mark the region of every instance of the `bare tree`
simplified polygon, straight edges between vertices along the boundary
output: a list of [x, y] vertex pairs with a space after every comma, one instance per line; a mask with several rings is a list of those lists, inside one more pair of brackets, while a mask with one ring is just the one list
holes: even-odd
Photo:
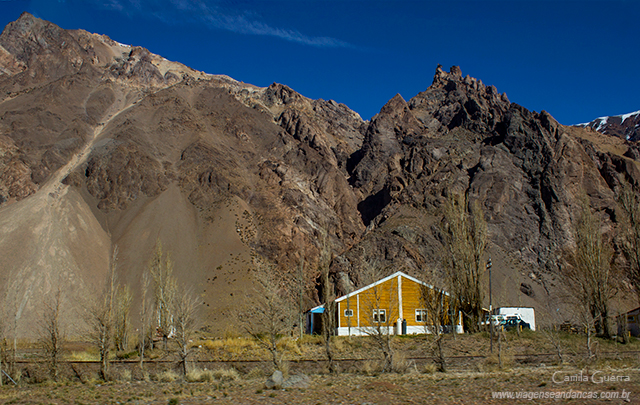
[[333, 358], [332, 340], [335, 333], [336, 321], [336, 315], [335, 290], [334, 285], [330, 278], [329, 274], [331, 258], [327, 244], [325, 239], [319, 262], [322, 279], [322, 285], [324, 308], [322, 315], [322, 332], [326, 354], [328, 362], [328, 366], [330, 373], [335, 373], [337, 370], [334, 363]]
[[591, 359], [597, 355], [594, 351], [594, 343], [593, 339], [594, 333], [598, 330], [596, 329], [597, 319], [593, 317], [593, 313], [586, 306], [580, 309], [578, 313], [578, 318], [581, 325], [584, 329], [584, 332], [586, 336], [586, 355], [587, 359]]
[[618, 228], [621, 230], [622, 241], [621, 245], [625, 256], [627, 260], [626, 273], [627, 277], [634, 288], [640, 302], [640, 195], [633, 190], [631, 186], [624, 184], [618, 197], [618, 201], [621, 207], [620, 224]]
[[89, 326], [89, 338], [98, 349], [100, 356], [100, 374], [104, 381], [109, 379], [108, 371], [109, 367], [109, 358], [113, 339], [114, 319], [114, 303], [116, 287], [116, 271], [117, 265], [118, 247], [116, 246], [113, 251], [110, 266], [110, 270], [102, 294], [91, 303], [88, 310], [88, 317], [87, 322]]
[[565, 359], [564, 355], [566, 350], [566, 346], [562, 339], [562, 331], [561, 327], [562, 321], [559, 314], [560, 309], [558, 304], [563, 301], [557, 297], [550, 297], [546, 301], [544, 307], [535, 310], [544, 318], [547, 319], [548, 324], [540, 328], [542, 335], [554, 348], [560, 364], [564, 363]]
[[200, 301], [196, 295], [189, 290], [179, 292], [172, 302], [172, 312], [174, 316], [173, 323], [175, 331], [174, 337], [177, 344], [183, 375], [186, 376], [187, 372], [187, 359], [190, 352], [189, 343], [196, 329], [197, 316], [197, 311], [200, 305]]
[[443, 263], [446, 270], [450, 293], [453, 299], [452, 313], [457, 313], [460, 309], [464, 316], [466, 330], [473, 332], [478, 331], [482, 313], [483, 292], [481, 286], [481, 281], [485, 268], [482, 258], [486, 246], [487, 234], [483, 210], [478, 202], [470, 204], [466, 196], [454, 193], [450, 195], [444, 206], [444, 219], [441, 227], [445, 251]]
[[[13, 350], [13, 354], [11, 354], [12, 350], [10, 348], [10, 323], [9, 321], [10, 311], [0, 311], [0, 386], [3, 386], [3, 379], [7, 377], [11, 379], [10, 375], [14, 374], [15, 366], [15, 349]], [[13, 326], [15, 327], [16, 323], [14, 321]], [[15, 328], [13, 333], [15, 337]]]
[[7, 347], [6, 327], [5, 316], [4, 312], [0, 312], [0, 388], [3, 384], [3, 382], [4, 374], [3, 376], [4, 369], [4, 365], [6, 357]]
[[150, 277], [149, 269], [145, 268], [142, 273], [141, 290], [142, 295], [140, 309], [140, 323], [139, 350], [140, 366], [141, 370], [144, 370], [144, 365], [145, 351], [147, 344], [147, 335], [149, 331], [150, 319], [150, 306], [149, 299]]
[[114, 308], [114, 343], [116, 350], [123, 351], [127, 349], [129, 337], [130, 323], [130, 310], [133, 297], [129, 286], [123, 285], [118, 285], [116, 290]]
[[245, 331], [250, 335], [270, 353], [273, 365], [276, 370], [281, 370], [282, 354], [279, 344], [283, 338], [291, 333], [293, 322], [296, 316], [295, 306], [291, 300], [287, 292], [278, 281], [275, 268], [259, 259], [255, 259], [254, 265], [256, 269], [255, 279], [257, 284], [251, 294], [247, 296], [247, 305], [249, 309], [239, 314], [239, 322]]
[[304, 269], [305, 259], [304, 248], [302, 248], [300, 256], [300, 263], [297, 276], [298, 296], [298, 320], [299, 338], [301, 339], [303, 336], [304, 315], [305, 311], [304, 302]]
[[[585, 199], [582, 208], [581, 213], [575, 226], [575, 248], [567, 256], [567, 264], [563, 269], [566, 281], [579, 309], [578, 312], [582, 315], [589, 313], [594, 325], [597, 334], [607, 338], [611, 336], [609, 320], [609, 302], [614, 297], [616, 290], [610, 264], [613, 255], [613, 251], [608, 240], [604, 237], [601, 230], [602, 226], [600, 219], [594, 215]], [[592, 323], [588, 319], [583, 319], [583, 323]]]
[[377, 260], [365, 260], [363, 264], [363, 272], [362, 270], [363, 281], [367, 284], [374, 284], [372, 287], [362, 293], [360, 300], [368, 325], [364, 328], [364, 332], [371, 337], [383, 355], [383, 363], [382, 372], [392, 371], [394, 352], [392, 345], [392, 337], [393, 319], [398, 319], [398, 307], [397, 309], [398, 296], [397, 281], [391, 280], [386, 285], [382, 284], [376, 284], [376, 282], [383, 278], [383, 270], [378, 264]]
[[176, 280], [173, 274], [173, 263], [169, 254], [164, 255], [161, 241], [158, 238], [155, 248], [154, 253], [148, 265], [150, 273], [154, 282], [154, 300], [157, 319], [158, 331], [162, 334], [164, 351], [166, 350], [169, 336], [172, 334], [172, 316], [171, 311], [175, 297], [177, 286]]
[[111, 349], [112, 337], [112, 315], [108, 298], [103, 296], [94, 303], [89, 310], [89, 325], [90, 329], [89, 336], [94, 345], [98, 348], [101, 363], [100, 368], [100, 375], [103, 380], [108, 380], [109, 358]]
[[420, 314], [427, 319], [422, 320], [425, 326], [425, 333], [428, 338], [431, 337], [431, 350], [434, 356], [435, 362], [439, 371], [446, 372], [446, 361], [443, 348], [444, 328], [448, 321], [447, 312], [449, 305], [448, 298], [443, 290], [436, 287], [421, 286], [421, 293], [420, 300], [427, 314]]
[[49, 370], [49, 374], [52, 380], [57, 381], [58, 377], [58, 366], [62, 352], [62, 347], [64, 340], [64, 335], [61, 323], [61, 317], [62, 295], [61, 290], [59, 287], [54, 294], [46, 299], [43, 304], [43, 310], [39, 331], [40, 337], [39, 341], [45, 354]]

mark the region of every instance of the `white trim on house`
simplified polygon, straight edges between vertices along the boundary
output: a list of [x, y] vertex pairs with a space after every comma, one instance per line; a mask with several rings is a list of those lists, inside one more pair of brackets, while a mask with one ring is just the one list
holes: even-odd
[[[374, 327], [351, 327], [351, 336], [366, 336], [376, 333], [372, 331]], [[425, 326], [407, 326], [407, 335], [426, 334], [431, 333], [430, 328], [425, 328]], [[387, 333], [391, 335], [395, 335], [397, 331], [394, 325], [390, 325], [381, 327], [383, 333]], [[349, 336], [349, 327], [340, 327], [335, 329], [338, 336]], [[461, 334], [463, 333], [462, 325], [456, 325], [456, 333]], [[385, 332], [384, 327], [388, 330]]]
[[[360, 316], [360, 293], [383, 283], [397, 277], [398, 279], [398, 288], [399, 320], [404, 319], [402, 304], [402, 277], [421, 285], [434, 290], [434, 286], [421, 281], [401, 271], [398, 271], [376, 282], [361, 288], [336, 299], [337, 306], [338, 324], [336, 330], [337, 336], [361, 336], [370, 335], [372, 327], [368, 326], [361, 327]], [[340, 321], [342, 312], [341, 302], [355, 295], [356, 299], [356, 326], [352, 322], [348, 322], [347, 326], [342, 326]], [[407, 325], [407, 334], [422, 334], [431, 332], [423, 325], [411, 326]], [[400, 325], [391, 324], [383, 327], [388, 329], [387, 333], [392, 334], [401, 333], [401, 329]], [[463, 333], [462, 318], [461, 311], [458, 314], [458, 321], [456, 328], [457, 333]], [[316, 310], [320, 308], [324, 308], [324, 303], [311, 309], [310, 311]], [[448, 292], [442, 291], [447, 296], [449, 296]], [[410, 314], [412, 317], [416, 314]]]
[[402, 276], [398, 274], [397, 289], [397, 293], [399, 304], [399, 312], [398, 310], [399, 320], [404, 319], [403, 314], [402, 290]]
[[357, 302], [357, 326], [359, 329], [360, 325], [360, 296], [358, 295], [356, 296]]
[[[378, 333], [374, 331], [375, 327], [351, 327], [351, 336], [367, 336], [372, 335]], [[391, 335], [395, 335], [395, 329], [393, 325], [388, 326], [381, 326], [382, 333], [387, 333]], [[340, 336], [349, 336], [349, 331], [347, 327], [341, 327], [336, 329], [337, 335]], [[384, 331], [386, 327], [387, 331]]]
[[[398, 271], [378, 281], [368, 285], [336, 299], [336, 303], [344, 300], [347, 298], [360, 293], [383, 283], [396, 277], [404, 277], [421, 285], [425, 286], [432, 289], [436, 289], [434, 286], [421, 281], [401, 271]], [[447, 296], [450, 295], [445, 291], [442, 292]]]

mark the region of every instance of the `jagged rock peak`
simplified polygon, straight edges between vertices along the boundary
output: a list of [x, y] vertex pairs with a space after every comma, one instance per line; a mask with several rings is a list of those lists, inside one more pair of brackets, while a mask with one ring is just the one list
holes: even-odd
[[441, 65], [438, 65], [433, 80], [432, 87], [439, 87], [448, 90], [455, 90], [460, 88], [455, 84], [461, 84], [468, 90], [478, 91], [485, 94], [490, 97], [498, 99], [506, 103], [510, 103], [506, 93], [499, 94], [497, 89], [494, 85], [485, 86], [481, 80], [471, 77], [468, 75], [463, 78], [461, 70], [459, 66], [452, 66], [448, 73], [443, 70]]
[[285, 85], [278, 83], [273, 82], [267, 89], [265, 93], [266, 99], [267, 102], [271, 102], [275, 104], [282, 104], [287, 105], [295, 102], [299, 102], [303, 100], [303, 96], [298, 93], [289, 87]]
[[494, 130], [495, 126], [509, 109], [511, 104], [505, 93], [500, 95], [494, 86], [485, 86], [481, 81], [469, 76], [463, 77], [461, 70], [458, 66], [451, 67], [449, 72], [445, 72], [441, 65], [437, 65], [432, 85], [425, 91], [420, 93], [411, 99], [408, 104], [414, 116], [427, 130], [430, 136], [446, 133], [457, 127], [461, 127], [479, 134], [488, 134]]
[[398, 93], [390, 100], [383, 106], [380, 112], [382, 114], [396, 115], [404, 110], [410, 110], [407, 103], [402, 96]]
[[0, 36], [0, 44], [18, 60], [27, 64], [31, 57], [62, 42], [69, 37], [65, 30], [52, 23], [39, 19], [28, 13], [24, 12], [19, 19], [7, 25]]

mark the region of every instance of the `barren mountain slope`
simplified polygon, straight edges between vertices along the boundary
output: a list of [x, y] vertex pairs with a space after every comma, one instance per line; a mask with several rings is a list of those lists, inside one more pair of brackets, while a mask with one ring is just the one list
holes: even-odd
[[[141, 274], [158, 238], [172, 255], [180, 282], [200, 294], [208, 310], [203, 311], [210, 320], [219, 320], [241, 301], [251, 283], [249, 271], [252, 251], [257, 251], [289, 268], [305, 244], [312, 261], [318, 235], [328, 229], [336, 249], [343, 249], [361, 234], [363, 227], [356, 207], [357, 199], [347, 183], [346, 160], [361, 143], [363, 120], [345, 106], [330, 102], [308, 100], [282, 84], [260, 89], [222, 76], [205, 75], [137, 48], [119, 45], [107, 38], [79, 31], [69, 32], [25, 14], [3, 32], [0, 42], [25, 69], [0, 77], [0, 86], [6, 95], [0, 104], [1, 158], [0, 163], [2, 242], [3, 291], [20, 310], [21, 325], [33, 324], [44, 296], [60, 285], [64, 289], [70, 319], [82, 319], [81, 313], [106, 277], [111, 249], [119, 245], [118, 274], [138, 292]], [[44, 69], [53, 57], [54, 72]]]
[[232, 310], [246, 304], [245, 293], [253, 289], [252, 256], [261, 255], [274, 262], [283, 286], [293, 287], [302, 255], [306, 260], [304, 275], [306, 305], [317, 304], [317, 259], [325, 237], [334, 257], [331, 270], [341, 293], [351, 284], [361, 285], [362, 260], [376, 260], [388, 272], [402, 269], [437, 284], [442, 283], [439, 227], [443, 203], [450, 192], [464, 192], [484, 207], [490, 235], [489, 249], [494, 265], [494, 292], [502, 304], [544, 307], [561, 296], [556, 273], [560, 249], [572, 245], [571, 227], [584, 192], [605, 221], [607, 231], [616, 229], [615, 192], [623, 180], [637, 187], [640, 176], [634, 156], [635, 142], [606, 140], [593, 131], [560, 126], [549, 114], [530, 112], [478, 80], [463, 76], [456, 66], [446, 73], [438, 66], [432, 86], [407, 102], [398, 94], [368, 123], [345, 106], [331, 101], [309, 99], [278, 83], [263, 89], [222, 76], [207, 75], [138, 48], [119, 44], [104, 36], [78, 31], [68, 31], [24, 13], [19, 20], [7, 26], [0, 37], [0, 289], [9, 306], [19, 311], [20, 334], [32, 333], [44, 296], [59, 287], [64, 291], [67, 320], [77, 323], [105, 279], [112, 250], [119, 246], [117, 267], [120, 280], [132, 286], [138, 305], [142, 272], [158, 239], [172, 256], [179, 282], [202, 296], [202, 315], [214, 332], [232, 328]]
[[462, 74], [456, 66], [449, 73], [438, 68], [431, 87], [406, 103], [399, 95], [391, 100], [372, 121], [367, 130], [359, 162], [354, 168], [352, 182], [367, 196], [358, 204], [368, 228], [361, 243], [336, 260], [337, 268], [356, 279], [362, 256], [381, 258], [383, 265], [402, 266], [418, 274], [426, 272], [434, 283], [441, 282], [441, 245], [438, 226], [442, 217], [442, 204], [451, 192], [467, 193], [471, 202], [479, 201], [484, 209], [488, 225], [490, 243], [488, 251], [494, 262], [494, 294], [498, 290], [499, 305], [530, 305], [542, 310], [549, 306], [564, 308], [562, 282], [557, 273], [561, 251], [573, 244], [572, 229], [580, 209], [581, 198], [585, 194], [604, 221], [604, 231], [613, 235], [616, 225], [616, 194], [621, 182], [628, 182], [637, 187], [640, 180], [639, 164], [626, 156], [637, 148], [633, 142], [618, 141], [580, 129], [560, 125], [546, 112], [536, 113], [510, 102], [494, 88]]

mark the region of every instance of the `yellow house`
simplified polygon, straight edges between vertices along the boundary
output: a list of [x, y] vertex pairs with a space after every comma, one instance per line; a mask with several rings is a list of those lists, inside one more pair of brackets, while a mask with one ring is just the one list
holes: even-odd
[[[449, 295], [443, 291], [439, 296], [439, 301], [434, 305], [433, 298], [437, 296], [436, 289], [432, 286], [399, 271], [378, 281], [336, 299], [337, 335], [368, 335], [375, 331], [392, 334], [412, 334], [431, 333], [433, 327], [437, 326], [443, 331], [451, 330], [451, 321], [448, 313]], [[324, 310], [323, 305], [309, 310], [307, 332], [316, 331], [320, 318], [316, 315]], [[462, 318], [459, 313], [457, 317], [456, 332], [462, 333]], [[434, 316], [439, 318], [434, 323]], [[316, 324], [314, 328], [314, 319]]]

